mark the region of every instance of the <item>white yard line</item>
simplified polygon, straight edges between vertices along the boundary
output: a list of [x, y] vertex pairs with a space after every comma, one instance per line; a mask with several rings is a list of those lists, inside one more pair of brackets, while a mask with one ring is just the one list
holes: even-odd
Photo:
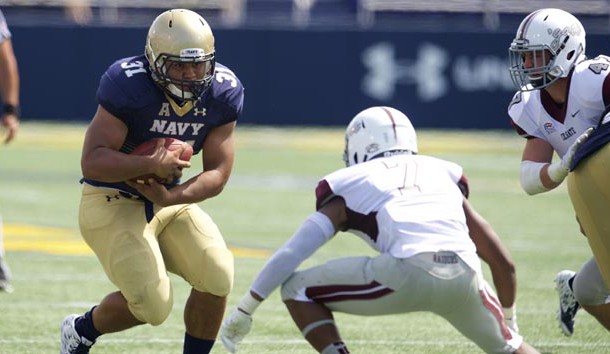
[[[436, 340], [432, 341], [420, 340], [347, 340], [352, 346], [361, 345], [401, 345], [435, 347], [442, 347], [450, 345], [469, 346], [475, 347], [475, 345], [465, 339], [461, 341], [456, 340], [452, 341], [446, 341]], [[244, 347], [256, 345], [308, 345], [304, 339], [285, 339], [263, 338], [251, 337], [240, 344]], [[533, 343], [539, 347], [544, 347], [548, 346], [570, 348], [610, 348], [610, 343], [584, 342], [570, 340], [569, 342], [560, 342], [550, 341]], [[182, 338], [170, 339], [144, 337], [140, 338], [120, 339], [112, 339], [111, 336], [102, 338], [104, 343], [151, 343], [168, 344], [183, 343]], [[0, 344], [37, 344], [50, 343], [48, 338], [0, 338]]]

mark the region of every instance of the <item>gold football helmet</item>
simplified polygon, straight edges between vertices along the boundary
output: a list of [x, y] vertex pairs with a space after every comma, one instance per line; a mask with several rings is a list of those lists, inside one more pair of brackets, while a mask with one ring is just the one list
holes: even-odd
[[[145, 54], [150, 66], [153, 79], [170, 95], [181, 100], [197, 100], [211, 85], [215, 67], [215, 60], [214, 37], [210, 27], [203, 17], [193, 11], [184, 9], [173, 9], [160, 14], [152, 23], [148, 32], [145, 49]], [[194, 74], [182, 74], [182, 68], [192, 66]]]

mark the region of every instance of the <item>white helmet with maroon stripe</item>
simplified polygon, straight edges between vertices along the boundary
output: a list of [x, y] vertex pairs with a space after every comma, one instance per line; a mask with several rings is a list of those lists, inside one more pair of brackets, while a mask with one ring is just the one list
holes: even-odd
[[394, 108], [378, 106], [366, 109], [357, 114], [347, 126], [345, 138], [345, 149], [343, 158], [347, 166], [358, 164], [376, 157], [385, 156], [402, 153], [407, 153], [416, 154], [418, 150], [416, 134], [412, 124], [407, 116]]
[[[527, 91], [545, 88], [557, 80], [568, 76], [576, 64], [585, 59], [586, 39], [586, 33], [580, 21], [571, 14], [563, 10], [551, 8], [536, 10], [528, 15], [521, 23], [517, 31], [516, 35], [509, 48], [509, 58], [510, 64], [509, 71], [514, 84], [518, 90]], [[533, 62], [533, 67], [524, 67], [524, 59], [530, 55]]]

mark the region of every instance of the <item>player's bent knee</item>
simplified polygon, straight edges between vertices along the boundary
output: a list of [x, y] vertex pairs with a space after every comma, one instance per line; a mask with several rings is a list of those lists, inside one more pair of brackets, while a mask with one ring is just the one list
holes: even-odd
[[579, 303], [583, 305], [587, 305], [592, 306], [605, 304], [605, 301], [608, 295], [607, 293], [598, 287], [594, 284], [582, 282], [577, 282], [575, 281], [573, 285], [574, 291], [574, 296]]
[[585, 263], [574, 279], [572, 285], [574, 296], [579, 303], [583, 305], [590, 305], [592, 306], [605, 304], [607, 299], [610, 294], [597, 265], [593, 259], [591, 259]]
[[231, 291], [233, 286], [234, 268], [233, 254], [226, 248], [221, 248], [213, 247], [205, 250], [203, 269], [192, 286], [197, 290], [203, 292], [207, 292], [220, 297], [226, 297]]
[[169, 279], [169, 277], [161, 278], [159, 282], [147, 284], [144, 288], [139, 302], [135, 303], [129, 303], [129, 308], [137, 319], [148, 324], [155, 326], [162, 324], [167, 318], [171, 311], [173, 303], [173, 295]]

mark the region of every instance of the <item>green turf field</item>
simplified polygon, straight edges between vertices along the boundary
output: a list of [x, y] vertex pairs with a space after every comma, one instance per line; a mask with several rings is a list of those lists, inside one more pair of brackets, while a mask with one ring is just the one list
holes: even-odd
[[[84, 125], [57, 125], [25, 122], [15, 144], [0, 147], [0, 212], [4, 220], [5, 245], [14, 276], [15, 293], [9, 295], [0, 292], [0, 354], [58, 353], [59, 325], [64, 316], [72, 312], [82, 313], [114, 289], [81, 239], [77, 229], [77, 217], [80, 189], [80, 154]], [[423, 131], [419, 133], [420, 152], [448, 159], [463, 165], [470, 182], [471, 200], [480, 213], [490, 221], [511, 251], [517, 266], [518, 284], [518, 323], [527, 341], [545, 353], [610, 353], [610, 337], [592, 317], [582, 311], [577, 315], [576, 335], [568, 339], [560, 333], [555, 320], [557, 302], [553, 280], [557, 271], [567, 268], [575, 270], [591, 255], [585, 239], [580, 236], [565, 188], [530, 198], [519, 187], [519, 165], [523, 140], [511, 132]], [[343, 130], [302, 128], [282, 129], [239, 126], [236, 134], [237, 154], [232, 178], [221, 196], [200, 204], [216, 221], [236, 256], [235, 288], [230, 297], [230, 309], [237, 303], [270, 253], [285, 241], [308, 214], [314, 210], [314, 188], [318, 178], [342, 166]], [[337, 321], [345, 341], [353, 353], [477, 353], [481, 352], [440, 318], [421, 313], [407, 315], [366, 318], [337, 314]], [[188, 289], [178, 277], [172, 277], [175, 294], [175, 305], [169, 319], [159, 327], [143, 326], [124, 332], [101, 337], [91, 353], [181, 353], [183, 333], [182, 312]], [[256, 312], [252, 331], [240, 347], [240, 353], [313, 353], [298, 332], [275, 292]], [[347, 234], [340, 234], [303, 265], [313, 265], [334, 257], [371, 253], [362, 242]], [[212, 353], [227, 353], [218, 342]], [[193, 160], [193, 170], [200, 168], [201, 164], [197, 155]]]

